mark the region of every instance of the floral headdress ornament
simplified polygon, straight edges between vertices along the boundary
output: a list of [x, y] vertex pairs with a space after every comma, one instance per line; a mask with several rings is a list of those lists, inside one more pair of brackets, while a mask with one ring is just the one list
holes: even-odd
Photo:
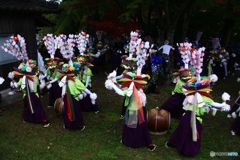
[[205, 53], [204, 54], [205, 48], [206, 47], [200, 47], [202, 48], [192, 50], [190, 56], [190, 63], [193, 67], [193, 70], [195, 74], [197, 76], [197, 80], [199, 83], [200, 79], [200, 75], [202, 71], [203, 61], [203, 57]]
[[150, 47], [149, 42], [145, 42], [140, 39], [138, 39], [137, 44], [137, 64], [139, 72], [138, 74], [141, 74], [141, 71], [143, 67], [145, 64], [146, 59], [148, 55], [148, 50]]
[[183, 67], [188, 68], [190, 67], [188, 66], [190, 61], [190, 53], [192, 49], [192, 43], [191, 43], [186, 42], [177, 44], [179, 47], [179, 51], [180, 53], [185, 66]]
[[51, 58], [54, 58], [55, 53], [57, 48], [58, 48], [57, 41], [56, 37], [52, 34], [46, 34], [48, 35], [44, 36], [43, 41], [45, 46], [48, 51], [48, 54], [49, 52]]
[[7, 41], [3, 44], [2, 49], [6, 52], [12, 55], [18, 59], [20, 61], [27, 61], [28, 59], [27, 53], [25, 40], [22, 36], [18, 35], [14, 35], [16, 36], [11, 36], [10, 39], [6, 40]]
[[79, 51], [80, 55], [84, 55], [86, 51], [88, 42], [89, 42], [89, 36], [86, 32], [83, 32], [79, 33], [79, 34], [74, 37], [76, 37], [76, 41], [77, 47]]
[[74, 54], [75, 40], [74, 35], [70, 34], [68, 37], [65, 35], [62, 34], [58, 36], [59, 41], [59, 45], [60, 51], [63, 57], [67, 59], [71, 60], [71, 58], [72, 58]]
[[136, 53], [137, 42], [139, 37], [139, 33], [134, 31], [131, 31], [130, 36], [129, 51], [130, 54], [132, 54]]

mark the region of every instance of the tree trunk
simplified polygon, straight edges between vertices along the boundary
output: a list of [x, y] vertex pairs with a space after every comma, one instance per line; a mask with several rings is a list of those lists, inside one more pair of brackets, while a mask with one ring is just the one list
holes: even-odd
[[174, 26], [169, 28], [167, 32], [167, 38], [166, 36], [167, 39], [170, 43], [171, 44], [175, 43], [174, 42], [175, 28], [176, 28], [175, 25]]
[[170, 15], [170, 13], [169, 9], [172, 7], [169, 5], [173, 3], [169, 3], [168, 0], [166, 0], [165, 4], [165, 8], [167, 15], [166, 13], [167, 22], [166, 26], [167, 25], [166, 29], [167, 27], [167, 36], [166, 36], [170, 43], [174, 43], [174, 37], [177, 25], [177, 23], [179, 22], [181, 15], [182, 17], [185, 13], [188, 14], [185, 12], [195, 4], [196, 0], [189, 0], [184, 3], [179, 10], [179, 14], [177, 14], [173, 16]]

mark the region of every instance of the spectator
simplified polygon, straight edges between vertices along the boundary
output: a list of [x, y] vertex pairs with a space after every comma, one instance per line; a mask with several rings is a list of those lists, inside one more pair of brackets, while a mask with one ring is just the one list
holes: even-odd
[[175, 50], [175, 48], [168, 44], [170, 43], [166, 40], [164, 43], [165, 44], [161, 46], [158, 50], [160, 51], [162, 50], [161, 54], [162, 52], [162, 55], [161, 56], [163, 60], [163, 72], [166, 77], [169, 73], [169, 55], [171, 50]]

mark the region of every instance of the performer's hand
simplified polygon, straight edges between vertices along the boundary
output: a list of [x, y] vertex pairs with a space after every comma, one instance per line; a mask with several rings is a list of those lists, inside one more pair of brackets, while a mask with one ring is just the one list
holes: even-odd
[[78, 100], [82, 100], [84, 96], [82, 95], [84, 94], [81, 94], [78, 96]]
[[233, 112], [231, 115], [233, 119], [234, 117], [234, 120], [237, 116], [236, 112]]
[[87, 93], [86, 92], [82, 92], [83, 98], [87, 96]]
[[221, 108], [221, 111], [230, 111], [230, 105], [226, 104]]

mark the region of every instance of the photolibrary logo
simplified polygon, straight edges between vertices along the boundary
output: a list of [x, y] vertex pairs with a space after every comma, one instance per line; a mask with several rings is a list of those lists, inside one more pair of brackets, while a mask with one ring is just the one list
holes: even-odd
[[210, 157], [215, 157], [216, 155], [214, 151], [211, 151], [210, 153]]
[[235, 157], [239, 156], [238, 152], [217, 152], [211, 151], [210, 153], [210, 157], [223, 156], [231, 157]]

